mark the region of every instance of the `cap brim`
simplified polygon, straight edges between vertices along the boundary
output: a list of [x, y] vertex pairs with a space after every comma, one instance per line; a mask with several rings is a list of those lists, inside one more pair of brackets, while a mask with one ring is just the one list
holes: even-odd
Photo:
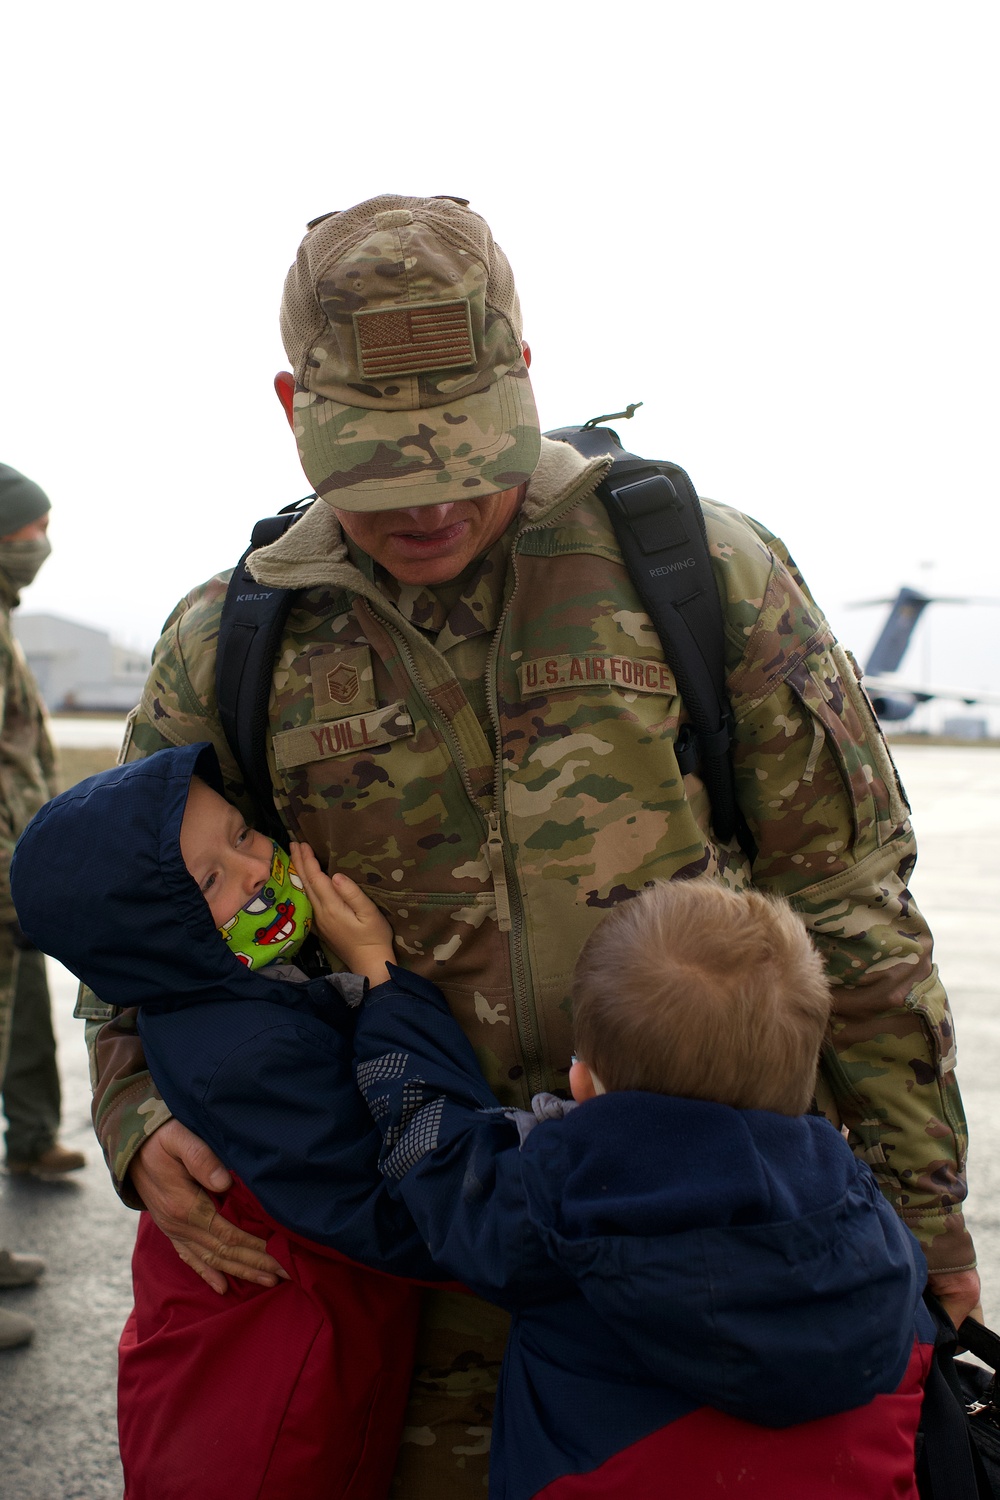
[[413, 410], [390, 410], [347, 406], [307, 390], [296, 390], [294, 424], [302, 466], [317, 493], [335, 508], [359, 513], [454, 502], [513, 488], [527, 481], [537, 465], [540, 451], [540, 427], [526, 367], [523, 362], [487, 388], [445, 404]]

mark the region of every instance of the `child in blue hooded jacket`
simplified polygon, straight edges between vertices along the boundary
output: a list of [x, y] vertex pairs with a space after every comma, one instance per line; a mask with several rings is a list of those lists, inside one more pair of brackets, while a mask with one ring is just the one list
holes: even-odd
[[354, 1035], [358, 1081], [384, 1139], [380, 1167], [394, 1194], [407, 1205], [437, 1264], [513, 1315], [495, 1411], [490, 1476], [490, 1500], [708, 1500], [724, 1493], [760, 1500], [915, 1500], [914, 1443], [935, 1334], [920, 1299], [926, 1273], [921, 1251], [836, 1128], [809, 1110], [831, 1001], [822, 965], [801, 921], [784, 902], [702, 881], [659, 883], [610, 912], [581, 952], [572, 989], [575, 1045], [570, 1084], [576, 1105], [539, 1095], [530, 1116], [501, 1108], [483, 1078], [471, 1046], [433, 985], [394, 966], [390, 926], [363, 892], [343, 875], [327, 881], [306, 846], [298, 850], [303, 880], [343, 958], [371, 983]]
[[119, 1344], [119, 1436], [128, 1500], [289, 1500], [379, 1500], [389, 1488], [410, 1382], [420, 1291], [403, 1278], [440, 1279], [404, 1206], [389, 1197], [376, 1170], [380, 1139], [353, 1082], [351, 1039], [353, 1011], [365, 984], [356, 974], [310, 976], [297, 963], [314, 917], [287, 852], [251, 828], [223, 796], [215, 749], [199, 745], [169, 750], [89, 778], [48, 803], [27, 828], [13, 859], [11, 880], [22, 929], [112, 1005], [140, 1005], [140, 1029], [153, 1075], [172, 1113], [206, 1140], [238, 1180], [217, 1200], [224, 1215], [263, 1240], [289, 1278], [270, 1287], [235, 1280], [222, 1298], [188, 1268], [146, 1213], [141, 1213], [133, 1259], [134, 1307]]
[[[206, 1140], [281, 1225], [383, 1271], [431, 1275], [425, 1243], [438, 1267], [514, 1313], [499, 1394], [491, 1466], [492, 1500], [569, 1500], [617, 1495], [695, 1499], [732, 1490], [749, 1500], [911, 1500], [913, 1441], [931, 1336], [918, 1303], [925, 1273], [919, 1250], [837, 1132], [822, 1118], [805, 1115], [829, 1003], [819, 961], [797, 919], [781, 904], [700, 882], [662, 886], [616, 910], [586, 946], [575, 983], [576, 1061], [570, 1082], [580, 1108], [543, 1095], [531, 1115], [499, 1107], [436, 987], [392, 965], [391, 929], [376, 908], [346, 876], [324, 876], [307, 845], [291, 847], [319, 932], [357, 974], [316, 979], [260, 963], [263, 948], [287, 960], [302, 897], [284, 854], [255, 836], [222, 798], [214, 755], [207, 746], [161, 753], [82, 784], [47, 807], [24, 836], [11, 873], [22, 927], [113, 1003], [141, 1003], [140, 1026], [152, 1072], [174, 1114]], [[233, 1358], [205, 1359], [221, 1343], [208, 1332], [186, 1363], [159, 1360], [161, 1388], [144, 1376], [140, 1349], [123, 1350], [123, 1372], [138, 1373], [132, 1426], [151, 1421], [166, 1454], [144, 1495], [208, 1494], [171, 1486], [182, 1445], [169, 1439], [180, 1391], [200, 1369], [191, 1398], [213, 1401], [240, 1380]], [[320, 1488], [314, 1454], [268, 1466], [259, 1491], [231, 1482], [228, 1493], [377, 1496], [377, 1482]], [[279, 1392], [268, 1388], [260, 1338], [244, 1360], [267, 1397], [254, 1403], [274, 1428]], [[372, 986], [354, 1035], [359, 1083], [379, 1129], [374, 1132], [350, 1074], [360, 976]], [[307, 1245], [283, 1240], [296, 1291], [304, 1289]], [[167, 1317], [150, 1341], [159, 1357], [173, 1332]], [[395, 1367], [405, 1354], [382, 1341], [381, 1358]], [[252, 1418], [239, 1435], [251, 1449]]]

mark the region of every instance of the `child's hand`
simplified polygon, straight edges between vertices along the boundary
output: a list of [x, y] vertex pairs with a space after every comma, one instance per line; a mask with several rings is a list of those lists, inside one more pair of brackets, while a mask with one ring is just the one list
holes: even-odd
[[309, 844], [292, 842], [290, 848], [293, 863], [313, 907], [315, 925], [321, 937], [339, 956], [351, 971], [364, 975], [373, 986], [387, 980], [386, 963], [394, 961], [391, 927], [386, 918], [355, 882], [339, 872], [332, 877], [325, 875]]

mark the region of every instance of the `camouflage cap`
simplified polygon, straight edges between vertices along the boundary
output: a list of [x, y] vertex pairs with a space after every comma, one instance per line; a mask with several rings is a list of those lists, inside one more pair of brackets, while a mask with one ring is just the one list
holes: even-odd
[[281, 311], [282, 338], [295, 375], [294, 428], [304, 471], [318, 494], [340, 510], [375, 511], [468, 499], [512, 488], [529, 479], [541, 450], [539, 424], [522, 350], [520, 308], [510, 268], [484, 220], [459, 199], [383, 195], [312, 222], [286, 279]]

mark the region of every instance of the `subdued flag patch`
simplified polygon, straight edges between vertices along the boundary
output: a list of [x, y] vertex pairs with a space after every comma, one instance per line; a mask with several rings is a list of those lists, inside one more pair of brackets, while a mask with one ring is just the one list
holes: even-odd
[[394, 375], [408, 375], [475, 364], [475, 357], [468, 298], [446, 302], [404, 305], [391, 308], [355, 312], [354, 319], [361, 372], [365, 378], [375, 380]]

